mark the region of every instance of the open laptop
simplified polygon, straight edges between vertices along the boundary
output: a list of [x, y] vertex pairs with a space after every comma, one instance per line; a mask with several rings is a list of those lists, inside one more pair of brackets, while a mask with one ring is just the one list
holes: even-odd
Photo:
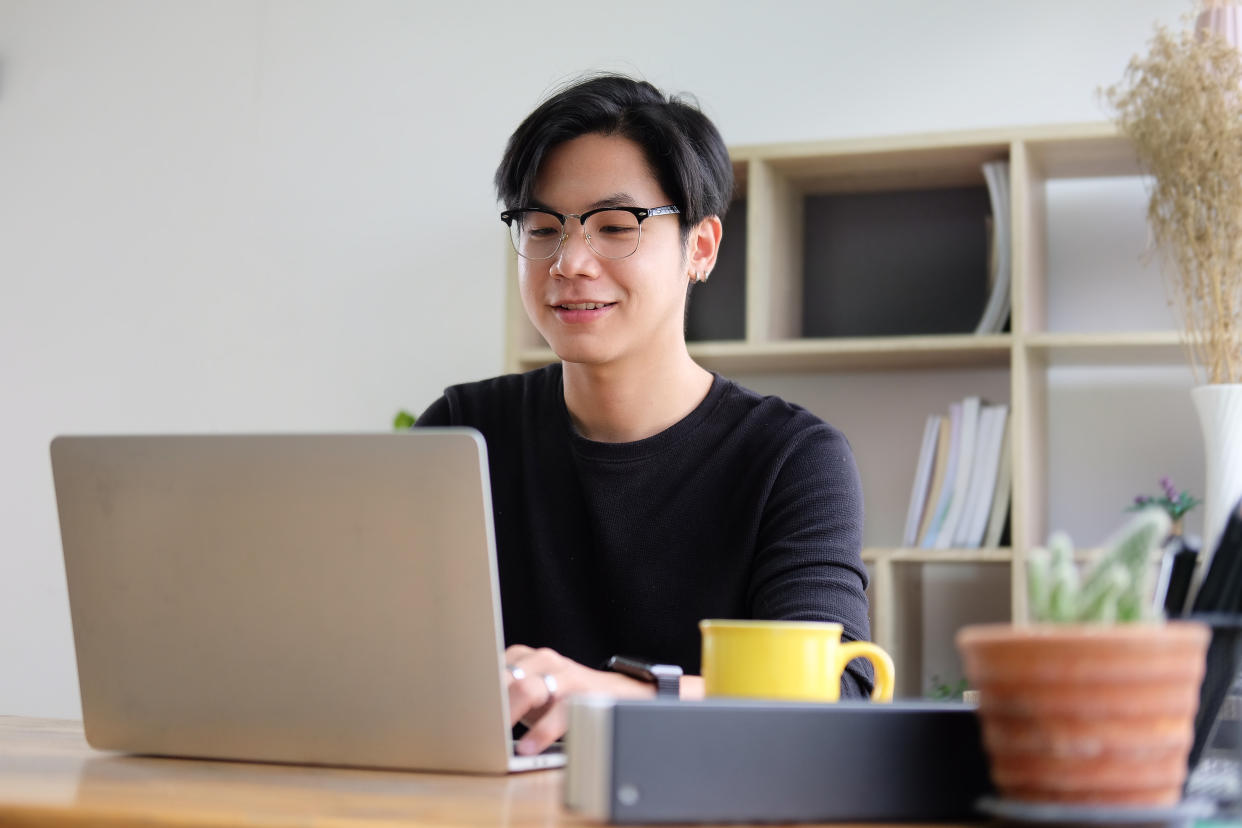
[[97, 748], [158, 755], [458, 772], [502, 773], [564, 764], [564, 755], [515, 756], [504, 681], [503, 642], [490, 491], [484, 440], [473, 430], [447, 428], [374, 435], [267, 435], [57, 437], [51, 446], [86, 737]]

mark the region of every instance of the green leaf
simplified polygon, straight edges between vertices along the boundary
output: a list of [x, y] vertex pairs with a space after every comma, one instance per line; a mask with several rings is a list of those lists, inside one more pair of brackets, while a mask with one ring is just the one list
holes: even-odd
[[398, 411], [393, 421], [393, 430], [398, 431], [408, 430], [413, 427], [417, 419], [406, 410], [403, 409]]
[[942, 681], [938, 675], [932, 675], [931, 680], [931, 686], [928, 697], [933, 700], [948, 700], [961, 699], [964, 691], [968, 689], [968, 683], [966, 679], [961, 677], [956, 684], [949, 684]]
[[1049, 620], [1050, 610], [1051, 576], [1051, 559], [1048, 550], [1042, 547], [1036, 547], [1028, 553], [1027, 562], [1028, 609], [1031, 618], [1036, 621]]
[[1115, 563], [1124, 566], [1130, 575], [1130, 583], [1118, 598], [1118, 621], [1127, 622], [1141, 620], [1144, 606], [1150, 602], [1155, 585], [1155, 576], [1161, 553], [1161, 545], [1171, 526], [1170, 518], [1163, 509], [1153, 508], [1138, 514], [1123, 526], [1108, 545], [1108, 550], [1098, 569], [1091, 577], [1095, 579], [1106, 566]]
[[1084, 586], [1077, 621], [1088, 623], [1112, 623], [1120, 619], [1119, 615], [1118, 596], [1122, 595], [1131, 584], [1131, 574], [1125, 567], [1115, 561], [1101, 570], [1098, 577], [1091, 578]]
[[1063, 533], [1056, 533], [1049, 540], [1052, 557], [1047, 620], [1062, 623], [1071, 623], [1077, 616], [1079, 597], [1079, 574], [1073, 560], [1073, 545], [1069, 537]]

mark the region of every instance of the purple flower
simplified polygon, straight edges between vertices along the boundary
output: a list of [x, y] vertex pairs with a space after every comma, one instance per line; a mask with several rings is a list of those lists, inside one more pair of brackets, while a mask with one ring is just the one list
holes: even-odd
[[1179, 492], [1168, 476], [1162, 476], [1159, 480], [1163, 495], [1159, 497], [1141, 495], [1135, 496], [1133, 504], [1125, 511], [1136, 511], [1153, 506], [1161, 507], [1167, 512], [1172, 520], [1177, 521], [1201, 502], [1186, 492]]

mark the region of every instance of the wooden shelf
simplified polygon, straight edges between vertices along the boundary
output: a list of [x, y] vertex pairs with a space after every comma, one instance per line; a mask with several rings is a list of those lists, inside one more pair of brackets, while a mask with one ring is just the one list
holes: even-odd
[[1050, 129], [1040, 134], [1032, 133], [1023, 140], [1032, 162], [1044, 178], [1068, 178], [1134, 176], [1142, 173], [1130, 142], [1120, 135], [1110, 123], [1077, 125]]
[[900, 563], [1010, 563], [1013, 559], [1013, 550], [1008, 548], [966, 549], [961, 548], [943, 549], [903, 548], [866, 548], [862, 554], [865, 562], [877, 562], [881, 560]]
[[890, 190], [936, 189], [984, 184], [980, 165], [988, 161], [1007, 158], [1009, 147], [1007, 142], [986, 141], [981, 143], [943, 148], [898, 146], [891, 149], [859, 151], [842, 155], [824, 156], [811, 155], [773, 156], [769, 162], [774, 170], [788, 178], [800, 192], [819, 194], [876, 192]]
[[1049, 366], [1137, 366], [1186, 364], [1187, 356], [1179, 333], [1175, 331], [1155, 331], [1151, 332], [1089, 333], [1043, 333], [1027, 335], [1022, 343]]
[[[688, 344], [690, 353], [702, 366], [725, 373], [772, 373], [793, 372], [979, 368], [1009, 367], [1012, 339], [1008, 334], [980, 336], [965, 335], [784, 340], [760, 343], [740, 342], [701, 342]], [[555, 361], [555, 356], [549, 348], [522, 350], [519, 360], [526, 370]]]
[[[758, 343], [735, 341], [689, 343], [689, 352], [701, 365], [725, 373], [764, 373], [828, 371], [983, 368], [1009, 367], [1011, 349], [1021, 345], [1050, 366], [1175, 365], [1186, 364], [1186, 354], [1179, 332], [1173, 331], [1103, 333], [1067, 333], [1051, 332], [1026, 335], [1018, 344], [1010, 334], [816, 339], [796, 339]], [[557, 361], [554, 353], [548, 348], [529, 348], [518, 353], [522, 370], [528, 370]]]
[[827, 370], [838, 371], [890, 369], [1008, 367], [1010, 359], [1011, 337], [1007, 335], [976, 336], [965, 334], [943, 336], [869, 337], [826, 339], [796, 339], [758, 343], [730, 342], [690, 344], [691, 354], [705, 365], [716, 369], [740, 372], [770, 372]]

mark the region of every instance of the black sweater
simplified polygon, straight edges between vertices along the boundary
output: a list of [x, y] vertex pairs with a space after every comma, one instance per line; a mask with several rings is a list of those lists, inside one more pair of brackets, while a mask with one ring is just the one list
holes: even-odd
[[[700, 618], [828, 620], [844, 624], [844, 640], [869, 638], [865, 569], [861, 560], [862, 499], [859, 476], [844, 435], [805, 410], [775, 397], [759, 395], [717, 375], [705, 400], [680, 422], [648, 439], [620, 444], [595, 442], [580, 436], [572, 426], [564, 401], [561, 365], [450, 388], [418, 420], [417, 426], [471, 426], [482, 432], [488, 447], [506, 644], [549, 647], [596, 670], [614, 653], [681, 665], [689, 675], [700, 672]], [[843, 696], [871, 692], [871, 667], [856, 659], [842, 682]]]

